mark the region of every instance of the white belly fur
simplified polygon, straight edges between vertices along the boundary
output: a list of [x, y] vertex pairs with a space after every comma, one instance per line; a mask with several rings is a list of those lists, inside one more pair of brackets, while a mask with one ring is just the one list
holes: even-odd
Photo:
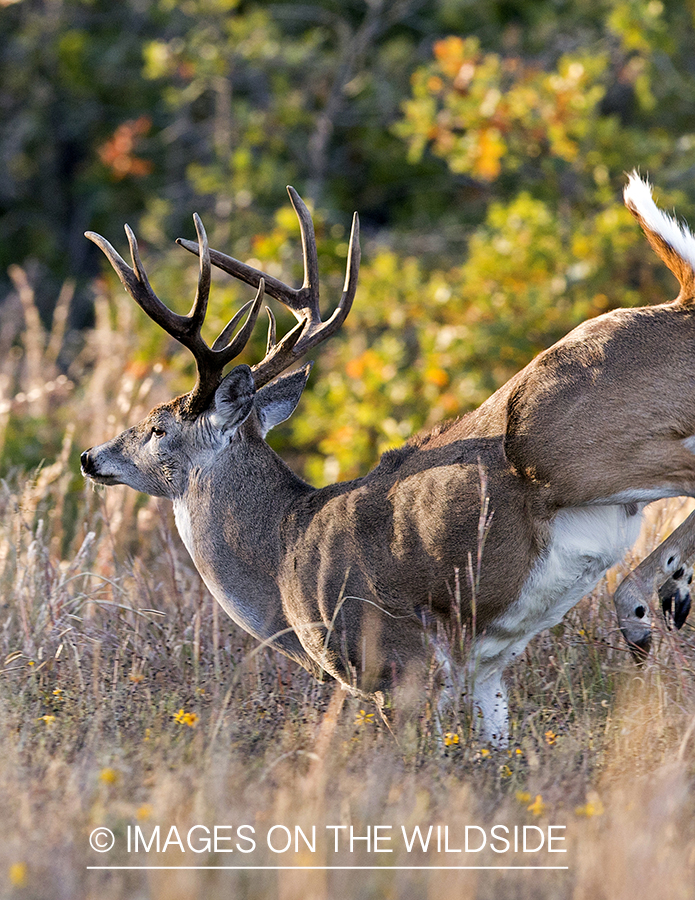
[[595, 506], [561, 510], [552, 522], [549, 544], [529, 575], [517, 600], [477, 641], [469, 672], [473, 682], [474, 703], [482, 717], [483, 737], [505, 746], [507, 738], [507, 705], [502, 673], [507, 664], [522, 652], [532, 637], [559, 622], [578, 601], [592, 590], [606, 571], [620, 560], [638, 538], [642, 520], [642, 509], [645, 504], [640, 504], [637, 513], [630, 515], [624, 505]]
[[547, 548], [530, 573], [517, 600], [491, 627], [489, 636], [481, 636], [476, 655], [480, 662], [507, 655], [518, 642], [523, 642], [522, 650], [533, 635], [558, 623], [579, 600], [591, 591], [608, 569], [622, 559], [629, 548], [637, 541], [642, 521], [642, 509], [630, 516], [623, 505], [581, 507], [561, 510], [551, 524], [551, 536]]

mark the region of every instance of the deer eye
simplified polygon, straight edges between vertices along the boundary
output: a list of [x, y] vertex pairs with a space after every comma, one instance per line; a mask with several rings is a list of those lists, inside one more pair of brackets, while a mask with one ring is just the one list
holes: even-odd
[[166, 432], [165, 430], [157, 426], [153, 426], [151, 433], [154, 437], [162, 438], [161, 437], [165, 436]]

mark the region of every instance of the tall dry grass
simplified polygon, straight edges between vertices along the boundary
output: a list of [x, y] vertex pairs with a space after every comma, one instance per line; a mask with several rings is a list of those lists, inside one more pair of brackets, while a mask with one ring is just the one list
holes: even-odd
[[[48, 335], [33, 310], [30, 284], [16, 269], [18, 328], [7, 328], [0, 339], [23, 349], [2, 355], [0, 438], [9, 447], [21, 425], [26, 433], [53, 434], [54, 453], [36, 470], [8, 467], [0, 487], [0, 705], [0, 890], [2, 897], [44, 898], [386, 898], [693, 898], [695, 891], [695, 638], [692, 625], [675, 634], [660, 625], [649, 664], [637, 670], [622, 643], [609, 597], [625, 566], [610, 576], [556, 628], [536, 638], [508, 675], [514, 741], [509, 751], [493, 751], [468, 739], [464, 715], [451, 711], [443, 750], [435, 739], [429, 687], [417, 698], [415, 715], [391, 734], [364, 705], [329, 684], [320, 684], [279, 655], [261, 648], [217, 611], [172, 528], [169, 505], [122, 488], [92, 489], [78, 476], [78, 451], [135, 422], [154, 402], [169, 395], [165, 373], [141, 374], [131, 366], [132, 305], [115, 306], [98, 296], [96, 325], [67, 371], [60, 368], [61, 317]], [[565, 826], [567, 854], [476, 853], [407, 852], [399, 829], [449, 827], [452, 848], [461, 848], [466, 825], [495, 826]], [[174, 824], [183, 837], [193, 825], [253, 826], [259, 844], [252, 854], [197, 854], [172, 844], [165, 853], [126, 853], [127, 828], [138, 825], [148, 837], [158, 824], [165, 835]], [[364, 841], [336, 852], [326, 825], [352, 826], [359, 836], [375, 825], [392, 826], [392, 853], [367, 852]], [[689, 510], [677, 502], [654, 505], [632, 564], [662, 539]], [[318, 831], [316, 851], [272, 853], [260, 839], [274, 824]], [[88, 836], [98, 825], [112, 829], [118, 843], [107, 855], [91, 850]], [[562, 870], [452, 870], [435, 866], [531, 865], [566, 865]], [[325, 870], [219, 870], [215, 866], [347, 866]], [[93, 870], [102, 865], [203, 866], [207, 869]]]

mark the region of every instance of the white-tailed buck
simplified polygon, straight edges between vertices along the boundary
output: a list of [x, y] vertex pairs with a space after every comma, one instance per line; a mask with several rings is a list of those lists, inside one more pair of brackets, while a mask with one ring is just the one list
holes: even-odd
[[[201, 260], [197, 295], [189, 316], [176, 315], [154, 295], [140, 260], [134, 235], [127, 227], [132, 269], [102, 236], [86, 235], [103, 250], [131, 296], [154, 321], [194, 353], [198, 380], [192, 392], [157, 407], [139, 424], [82, 455], [83, 474], [104, 485], [120, 484], [173, 501], [178, 531], [208, 588], [235, 622], [318, 676], [326, 672], [350, 688], [378, 698], [413, 669], [426, 666], [439, 635], [454, 634], [462, 621], [475, 636], [465, 659], [455, 639], [436, 647], [450, 674], [464, 673], [486, 738], [503, 744], [507, 739], [507, 702], [501, 673], [535, 634], [559, 622], [637, 539], [644, 506], [657, 498], [695, 494], [695, 238], [654, 205], [649, 184], [632, 174], [624, 198], [658, 254], [678, 278], [682, 290], [675, 301], [654, 307], [616, 310], [585, 322], [535, 359], [475, 411], [413, 439], [402, 448], [385, 454], [374, 471], [357, 480], [316, 489], [298, 478], [263, 440], [268, 431], [293, 413], [309, 375], [309, 364], [285, 374], [311, 349], [338, 330], [348, 313], [356, 290], [360, 254], [357, 217], [353, 220], [344, 293], [334, 314], [324, 323], [319, 312], [317, 251], [311, 217], [295, 190], [288, 190], [301, 225], [305, 278], [298, 290], [210, 248], [198, 216], [194, 217], [199, 242], [179, 241]], [[649, 649], [649, 598], [634, 585], [653, 588], [656, 577], [685, 579], [679, 570], [695, 547], [692, 523], [627, 586], [617, 600], [623, 631], [634, 648]], [[258, 289], [210, 347], [200, 337], [208, 303], [211, 263]], [[265, 292], [292, 310], [299, 324], [277, 341], [272, 314], [267, 354], [256, 366], [238, 365], [223, 377], [223, 368], [241, 352], [254, 326]], [[683, 624], [688, 590], [675, 592], [675, 622]]]

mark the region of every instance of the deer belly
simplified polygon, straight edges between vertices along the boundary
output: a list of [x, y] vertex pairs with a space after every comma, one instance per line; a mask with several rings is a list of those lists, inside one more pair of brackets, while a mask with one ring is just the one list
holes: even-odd
[[536, 562], [524, 584], [518, 598], [502, 615], [492, 622], [477, 644], [476, 659], [480, 662], [492, 662], [503, 666], [522, 651], [534, 635], [560, 622], [564, 615], [583, 597], [591, 591], [609, 568], [620, 560], [637, 539], [642, 521], [641, 509], [637, 512], [622, 505], [581, 507], [561, 510], [550, 524], [550, 540], [544, 552]]

